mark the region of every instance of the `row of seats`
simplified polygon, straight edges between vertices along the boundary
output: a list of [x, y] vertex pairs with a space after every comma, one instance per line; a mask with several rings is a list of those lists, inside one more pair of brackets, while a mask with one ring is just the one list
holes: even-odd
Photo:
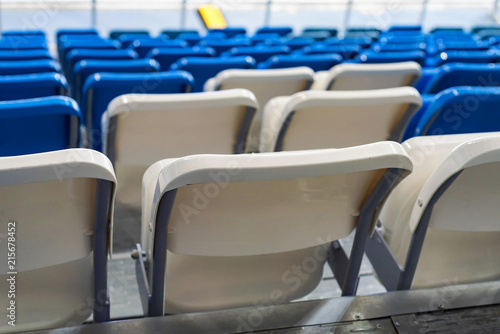
[[[163, 160], [154, 163], [146, 170], [142, 183], [142, 245], [137, 252], [139, 286], [144, 295], [144, 308], [149, 316], [264, 304], [280, 304], [305, 295], [316, 287], [322, 276], [323, 265], [328, 260], [345, 295], [355, 294], [361, 260], [365, 247], [381, 281], [389, 290], [498, 279], [500, 274], [494, 265], [498, 248], [497, 208], [500, 153], [500, 133], [415, 137], [401, 145], [395, 142], [380, 142], [344, 148], [259, 154], [223, 155], [196, 155]], [[108, 321], [109, 315], [106, 269], [117, 180], [112, 164], [103, 154], [88, 149], [74, 149], [0, 159], [0, 191], [4, 198], [2, 210], [9, 219], [9, 226], [16, 226], [24, 237], [16, 239], [17, 327], [1, 326], [2, 332], [51, 328], [82, 322], [93, 312], [95, 322]], [[347, 255], [339, 243], [331, 242], [349, 235], [356, 227], [356, 235], [351, 254]], [[374, 216], [379, 217], [380, 224], [370, 239]], [[0, 269], [3, 285], [8, 277], [7, 269]]]
[[[337, 65], [327, 72], [315, 72], [305, 67], [300, 68], [269, 70], [225, 70], [208, 80], [204, 87], [205, 91], [245, 88], [253, 92], [259, 104], [259, 108], [250, 130], [253, 139], [259, 137], [263, 111], [271, 99], [277, 96], [289, 96], [300, 91], [310, 89], [317, 91], [331, 90], [335, 91], [377, 89], [414, 85], [420, 75], [420, 67], [414, 63], [386, 64], [347, 64]], [[190, 91], [196, 82], [188, 72], [171, 72], [118, 74], [112, 73], [100, 73], [90, 75], [80, 95], [75, 94], [80, 103], [78, 123], [86, 128], [81, 139], [97, 150], [103, 150], [102, 142], [106, 135], [101, 127], [102, 117], [112, 99], [125, 93], [184, 93]], [[442, 96], [456, 95], [463, 100], [474, 94], [475, 90], [466, 88], [445, 91], [455, 86], [497, 86], [500, 72], [496, 65], [474, 65], [452, 64], [441, 67], [421, 90], [431, 96], [424, 95], [423, 105], [407, 125], [404, 139], [425, 133], [432, 133], [432, 128], [428, 128], [429, 121], [438, 122], [434, 117], [447, 103]], [[0, 80], [0, 86], [6, 86], [0, 95], [4, 100], [26, 97], [30, 98], [62, 94], [67, 86], [60, 74], [48, 73], [37, 75], [6, 76], [4, 80]], [[486, 129], [484, 121], [470, 128], [484, 128], [475, 131], [488, 131], [496, 126], [494, 122]], [[437, 127], [448, 133], [453, 133], [452, 122], [448, 122], [449, 126], [440, 123]], [[489, 89], [481, 88], [494, 102], [495, 88]], [[7, 110], [14, 104], [21, 108], [24, 102], [2, 105]], [[34, 95], [26, 95], [20, 86], [33, 88], [28, 93]], [[258, 151], [259, 144], [253, 140], [252, 151]], [[492, 109], [481, 102], [487, 113]], [[147, 62], [142, 65], [147, 69], [152, 63]], [[60, 148], [73, 147], [67, 146], [67, 140]], [[436, 107], [430, 108], [436, 99]], [[93, 61], [88, 61], [90, 68]], [[78, 134], [72, 134], [78, 138]], [[444, 93], [436, 96], [440, 92]]]

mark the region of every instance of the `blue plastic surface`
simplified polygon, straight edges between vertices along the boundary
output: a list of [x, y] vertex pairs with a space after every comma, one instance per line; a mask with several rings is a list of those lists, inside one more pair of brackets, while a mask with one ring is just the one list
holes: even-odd
[[191, 48], [156, 48], [152, 50], [148, 53], [147, 58], [151, 58], [157, 60], [160, 65], [160, 70], [165, 71], [169, 70], [170, 66], [178, 60], [185, 57], [215, 57], [216, 55], [215, 50], [209, 47], [200, 47], [196, 46]]
[[288, 35], [293, 32], [293, 29], [292, 28], [287, 26], [282, 26], [284, 27], [265, 27], [259, 28], [256, 32], [256, 34], [262, 34], [275, 33], [283, 37]]
[[209, 32], [219, 32], [223, 33], [226, 37], [227, 38], [233, 38], [240, 35], [246, 35], [246, 29], [242, 27], [226, 27], [228, 28], [216, 29], [210, 29]]
[[0, 61], [0, 75], [11, 75], [24, 74], [37, 73], [56, 72], [60, 72], [61, 68], [58, 62], [53, 60], [43, 59], [41, 60], [31, 60], [9, 61]]
[[0, 50], [0, 61], [17, 60], [37, 60], [46, 59], [51, 60], [53, 59], [48, 50], [42, 49], [38, 49], [34, 50]]
[[[80, 112], [78, 106], [75, 101], [68, 97], [56, 96], [49, 97], [0, 102], [0, 156], [9, 156], [30, 154], [65, 149], [73, 147], [77, 147], [78, 139], [78, 124], [81, 118]], [[71, 118], [77, 119], [75, 123], [71, 127]]]
[[361, 53], [355, 60], [355, 62], [366, 63], [388, 63], [397, 62], [414, 61], [422, 65], [424, 64], [426, 57], [425, 52], [421, 51], [395, 52], [384, 52], [378, 53], [370, 50], [366, 50]]
[[26, 74], [16, 75], [0, 76], [0, 101], [24, 99], [43, 97], [57, 95], [65, 95], [67, 90], [67, 82], [64, 76], [58, 73], [38, 73], [36, 74]]
[[221, 55], [222, 53], [231, 49], [235, 47], [243, 47], [247, 46], [247, 47], [252, 45], [252, 41], [250, 39], [242, 38], [235, 38], [233, 39], [225, 39], [217, 40], [219, 39], [207, 40], [205, 39], [200, 41], [198, 44], [200, 46], [211, 47], [216, 51], [217, 55]]
[[257, 68], [261, 69], [276, 68], [287, 68], [294, 67], [305, 66], [309, 67], [315, 71], [321, 71], [328, 70], [332, 67], [342, 62], [342, 56], [335, 54], [320, 54], [318, 55], [282, 55], [274, 56], [266, 61], [259, 64]]
[[252, 47], [236, 47], [229, 50], [221, 54], [221, 57], [244, 56], [249, 56], [255, 59], [257, 63], [264, 61], [271, 57], [275, 55], [284, 54], [289, 54], [291, 49], [287, 46], [254, 46]]
[[183, 40], [175, 39], [177, 40], [169, 40], [161, 38], [157, 38], [155, 39], [150, 39], [136, 40], [130, 44], [129, 48], [130, 48], [137, 52], [140, 58], [144, 58], [152, 49], [157, 48], [185, 48], [189, 46], [187, 42]]

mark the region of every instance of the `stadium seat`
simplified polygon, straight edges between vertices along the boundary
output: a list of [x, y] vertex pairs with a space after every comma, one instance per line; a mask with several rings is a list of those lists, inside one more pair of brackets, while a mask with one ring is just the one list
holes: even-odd
[[71, 98], [59, 96], [20, 100], [6, 101], [0, 101], [0, 156], [11, 156], [38, 153], [78, 147], [78, 139], [79, 125], [81, 117], [78, 105]]
[[166, 39], [162, 37], [153, 37], [148, 34], [123, 34], [117, 39], [120, 43], [122, 48], [127, 48], [136, 40], [154, 40], [152, 41], [158, 40], [162, 41]]
[[166, 29], [168, 30], [163, 30], [161, 31], [161, 35], [165, 35], [166, 36], [170, 39], [178, 39], [180, 34], [188, 34], [186, 33], [193, 34], [198, 34], [200, 33], [196, 30], [190, 29]]
[[221, 57], [242, 56], [249, 56], [255, 59], [257, 63], [264, 61], [271, 57], [275, 55], [282, 54], [289, 54], [291, 49], [287, 46], [253, 46], [251, 47], [234, 47], [229, 50], [224, 52], [220, 55]]
[[327, 45], [318, 43], [310, 46], [307, 46], [300, 50], [294, 51], [294, 54], [310, 55], [319, 54], [337, 54], [341, 55], [344, 60], [351, 59], [357, 56], [361, 51], [361, 47], [357, 45], [342, 45], [338, 46], [334, 45]]
[[339, 31], [335, 28], [323, 27], [305, 27], [302, 31], [302, 35], [310, 33], [323, 32], [324, 32], [328, 33], [330, 37], [336, 37], [338, 32]]
[[214, 29], [210, 29], [209, 31], [210, 33], [219, 32], [224, 34], [226, 38], [230, 39], [239, 36], [245, 36], [246, 34], [246, 29], [241, 27], [226, 27], [228, 28]]
[[192, 47], [199, 43], [203, 38], [202, 38], [198, 32], [194, 33], [183, 33], [178, 35], [178, 39], [185, 40], [188, 44], [188, 45]]
[[152, 59], [134, 59], [132, 60], [82, 60], [76, 63], [73, 69], [71, 80], [71, 96], [79, 103], [81, 103], [81, 99], [82, 89], [88, 77], [95, 73], [105, 72], [110, 73], [150, 73], [160, 71], [160, 66], [158, 62]]
[[260, 70], [241, 70], [233, 69], [225, 70], [219, 73], [215, 77], [208, 80], [205, 84], [204, 91], [226, 90], [229, 89], [242, 88], [250, 90], [255, 96], [260, 106], [253, 119], [249, 131], [246, 152], [258, 152], [258, 141], [261, 130], [262, 114], [262, 109], [267, 103], [271, 99], [278, 96], [289, 96], [301, 91], [309, 89], [313, 79], [314, 72], [309, 67], [298, 67], [296, 68]]
[[147, 54], [146, 58], [151, 58], [156, 60], [160, 65], [160, 71], [168, 71], [173, 63], [182, 58], [187, 57], [215, 57], [216, 55], [215, 50], [209, 47], [200, 47], [196, 46], [191, 48], [156, 48], [152, 50]]
[[62, 36], [69, 35], [77, 36], [78, 35], [94, 35], [98, 36], [98, 33], [96, 29], [92, 28], [88, 29], [61, 29], [56, 32], [56, 39], [59, 40]]
[[16, 50], [0, 50], [0, 61], [10, 61], [31, 60], [37, 60], [46, 59], [51, 60], [53, 59], [48, 50], [42, 49], [36, 50], [20, 50], [22, 51]]
[[370, 50], [366, 50], [361, 53], [353, 62], [366, 63], [387, 63], [404, 62], [411, 61], [419, 63], [422, 67], [424, 65], [426, 58], [426, 53], [423, 51], [392, 52], [384, 52], [378, 53]]
[[115, 221], [118, 230], [120, 229], [118, 217], [126, 212], [129, 220], [132, 214], [137, 221], [134, 228], [136, 239], [130, 242], [130, 252], [140, 240], [141, 198], [141, 185], [143, 174], [151, 164], [162, 159], [181, 157], [188, 155], [205, 153], [224, 154], [240, 153], [244, 151], [248, 129], [253, 116], [258, 107], [258, 103], [251, 92], [241, 89], [217, 92], [173, 94], [130, 94], [119, 96], [112, 101], [102, 119], [104, 131], [107, 135], [104, 145], [106, 154], [112, 162], [117, 176], [118, 184], [115, 211]]
[[316, 42], [315, 41], [315, 40], [311, 38], [305, 38], [295, 37], [284, 41], [284, 45], [288, 46], [292, 51], [299, 50], [307, 46], [309, 46]]
[[182, 40], [169, 40], [157, 38], [158, 39], [154, 39], [148, 40], [149, 39], [141, 40], [136, 40], [130, 44], [129, 48], [130, 48], [137, 52], [140, 58], [145, 58], [150, 51], [155, 48], [184, 48], [188, 47], [187, 42]]
[[202, 40], [197, 44], [198, 46], [211, 47], [216, 51], [217, 55], [221, 55], [224, 52], [236, 47], [248, 47], [252, 45], [251, 39], [245, 39], [235, 38], [233, 39], [211, 39], [207, 40], [207, 39]]
[[[112, 165], [104, 155], [98, 152], [82, 149], [70, 149], [60, 151], [21, 156], [0, 158], [0, 196], [2, 200], [2, 214], [5, 218], [2, 225], [15, 235], [16, 260], [15, 291], [16, 318], [15, 327], [2, 320], [0, 327], [2, 333], [33, 331], [80, 324], [87, 320], [92, 313], [94, 322], [109, 321], [109, 305], [107, 281], [108, 230], [112, 231], [111, 213], [116, 181]], [[4, 268], [0, 270], [1, 287], [3, 292], [8, 292], [7, 279], [11, 277], [5, 259]], [[7, 309], [9, 300], [5, 297], [1, 301], [2, 308]], [[4, 236], [5, 254], [7, 238]]]
[[262, 125], [259, 142], [259, 152], [302, 150], [326, 148], [339, 148], [359, 145], [386, 140], [400, 141], [407, 124], [422, 104], [421, 96], [413, 87], [400, 87], [387, 89], [355, 91], [309, 91], [297, 93], [288, 97], [278, 97], [269, 101], [263, 110]]
[[45, 37], [45, 32], [41, 30], [6, 30], [8, 31], [4, 31], [1, 33], [2, 37], [7, 36], [37, 36], [46, 38]]
[[481, 132], [500, 131], [500, 114], [498, 111], [498, 105], [500, 101], [500, 87], [454, 87], [444, 90], [435, 96], [424, 111], [417, 114], [415, 129], [413, 134], [408, 134], [409, 137], [419, 136], [453, 134]]
[[451, 63], [442, 66], [431, 73], [426, 84], [422, 83], [421, 93], [426, 94], [436, 94], [448, 88], [459, 86], [480, 86], [485, 87], [500, 86], [500, 64], [475, 64]]
[[392, 88], [406, 86], [413, 86], [421, 76], [421, 66], [414, 62], [402, 62], [404, 63], [381, 64], [354, 64], [346, 63], [340, 64], [327, 71], [322, 71], [315, 73], [314, 82], [311, 88], [313, 90], [362, 90]]
[[435, 67], [440, 66], [444, 64], [456, 62], [465, 63], [474, 63], [476, 64], [481, 63], [483, 64], [500, 62], [500, 51], [492, 49], [487, 51], [452, 51], [442, 52], [433, 57], [430, 57], [426, 60], [425, 65], [427, 67]]
[[257, 30], [255, 34], [257, 35], [260, 34], [266, 34], [275, 33], [282, 37], [286, 37], [288, 35], [292, 33], [293, 29], [290, 27], [262, 27]]
[[152, 94], [165, 94], [190, 92], [194, 84], [194, 79], [189, 73], [182, 71], [172, 71], [168, 72], [148, 73], [97, 73], [90, 76], [86, 81], [82, 91], [81, 108], [83, 122], [86, 126], [87, 136], [85, 139], [96, 150], [102, 150], [103, 135], [101, 131], [101, 122], [102, 116], [112, 99], [118, 96], [129, 93]]
[[352, 38], [354, 37], [348, 38], [348, 37], [341, 39], [334, 37], [335, 38], [330, 38], [323, 41], [322, 43], [326, 45], [336, 46], [351, 45], [355, 45], [359, 46], [364, 49], [368, 48], [373, 43], [373, 39], [372, 38], [364, 37]]
[[71, 74], [76, 63], [81, 60], [128, 60], [137, 59], [138, 57], [137, 52], [130, 50], [103, 50], [81, 49], [72, 49], [67, 55], [65, 60], [65, 64], [63, 64], [63, 70], [69, 82], [71, 79]]
[[97, 39], [83, 40], [77, 39], [75, 40], [69, 40], [65, 42], [60, 43], [58, 48], [59, 52], [59, 60], [63, 65], [65, 62], [66, 56], [71, 50], [76, 49], [85, 49], [106, 50], [110, 50], [119, 49], [120, 45], [119, 42], [112, 40]]
[[0, 38], [0, 50], [47, 50], [48, 47], [46, 39], [42, 36], [35, 35], [33, 36], [17, 36], [8, 36]]
[[414, 51], [420, 51], [418, 50], [425, 51], [426, 49], [426, 44], [424, 43], [412, 43], [390, 44], [383, 44], [377, 43], [372, 45], [372, 50], [376, 52], [393, 52]]
[[[383, 142], [352, 148], [264, 154], [220, 155], [199, 155], [159, 161], [148, 169], [143, 177], [142, 227], [141, 240], [146, 255], [140, 259], [147, 263], [151, 289], [140, 288], [145, 298], [143, 304], [149, 316], [160, 316], [166, 313], [194, 312], [264, 304], [280, 304], [304, 296], [314, 289], [320, 281], [328, 250], [333, 248], [335, 262], [333, 269], [345, 296], [355, 294], [364, 245], [369, 233], [375, 209], [401, 174], [412, 170], [412, 164], [398, 143]], [[347, 256], [340, 243], [331, 246], [331, 242], [349, 235], [356, 226], [357, 230], [351, 255]], [[297, 267], [306, 269], [307, 273], [301, 272], [299, 277], [292, 270]]]
[[59, 63], [53, 60], [42, 59], [40, 60], [30, 60], [8, 61], [0, 61], [0, 75], [8, 75], [29, 74], [38, 73], [57, 72], [55, 73], [62, 71]]
[[0, 76], [0, 101], [25, 99], [59, 95], [66, 95], [68, 86], [67, 82], [64, 76], [58, 73], [39, 73], [35, 74], [30, 74], [14, 75]]
[[[258, 34], [254, 35], [249, 39], [252, 41], [253, 45], [261, 45], [261, 43], [265, 43], [263, 45], [267, 45], [266, 43], [268, 40], [272, 40], [277, 42], [277, 45], [281, 45], [285, 43], [287, 39], [282, 39], [280, 35], [276, 33], [267, 33], [263, 34]], [[276, 44], [272, 44], [270, 45], [274, 45]]]
[[252, 57], [238, 56], [240, 57], [220, 58], [207, 58], [189, 57], [183, 58], [177, 61], [171, 66], [170, 70], [179, 70], [186, 71], [192, 74], [196, 83], [193, 88], [193, 92], [202, 92], [205, 82], [209, 79], [215, 76], [220, 72], [227, 69], [252, 69], [255, 65], [255, 61]]
[[138, 29], [136, 30], [112, 30], [109, 34], [109, 38], [112, 39], [118, 40], [123, 35], [149, 35], [149, 31], [148, 30], [144, 30]]
[[500, 250], [498, 220], [499, 187], [500, 133], [455, 135], [420, 137], [412, 138], [402, 144], [414, 163], [414, 171], [410, 176], [397, 185], [381, 208], [378, 219], [380, 227], [375, 230], [373, 238], [368, 241], [367, 253], [381, 282], [389, 291], [435, 287], [496, 280], [500, 279], [499, 267], [491, 264], [498, 260], [497, 254]]
[[328, 70], [335, 65], [340, 64], [343, 60], [341, 55], [335, 54], [320, 54], [318, 55], [279, 55], [271, 57], [267, 61], [259, 63], [257, 66], [258, 69], [270, 69], [285, 68], [305, 66], [309, 67], [315, 71], [323, 71]]

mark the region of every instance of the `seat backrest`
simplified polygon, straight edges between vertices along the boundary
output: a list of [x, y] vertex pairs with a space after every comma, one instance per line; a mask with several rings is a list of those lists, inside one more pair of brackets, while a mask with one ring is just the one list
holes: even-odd
[[422, 101], [419, 93], [413, 87], [400, 87], [380, 90], [350, 91], [309, 91], [297, 93], [290, 97], [279, 97], [271, 100], [265, 107], [263, 113], [262, 127], [259, 142], [259, 151], [263, 152], [329, 148], [339, 148], [365, 144], [385, 140], [401, 140], [405, 127], [421, 105]]
[[439, 69], [429, 80], [423, 90], [423, 94], [436, 94], [448, 88], [459, 86], [472, 86], [485, 87], [500, 86], [500, 65], [494, 64], [475, 64], [451, 63], [441, 66]]
[[275, 33], [283, 37], [288, 35], [293, 32], [293, 29], [292, 28], [287, 26], [279, 27], [274, 27], [269, 26], [260, 28], [256, 31], [256, 35], [261, 34], [266, 34]]
[[423, 66], [426, 58], [425, 52], [421, 51], [394, 52], [387, 52], [379, 53], [369, 50], [368, 50], [361, 53], [356, 60], [357, 62], [364, 63], [387, 63], [406, 62], [411, 61], [416, 62], [422, 66]]
[[[379, 219], [382, 224], [384, 237], [399, 264], [407, 270], [413, 261], [415, 278], [411, 277], [404, 289], [449, 285], [492, 280], [500, 275], [498, 268], [490, 264], [498, 250], [498, 237], [500, 230], [498, 224], [499, 180], [498, 173], [500, 165], [500, 132], [415, 137], [404, 142], [403, 146], [414, 163], [414, 170], [411, 175], [400, 183], [388, 197], [381, 209]], [[408, 257], [408, 253], [414, 253], [417, 244], [423, 245], [423, 249], [417, 251], [417, 260]]]
[[[269, 292], [269, 286], [281, 286], [284, 273], [291, 264], [304, 259], [303, 250], [312, 251], [319, 245], [328, 247], [331, 241], [346, 236], [355, 228], [362, 205], [374, 185], [380, 178], [380, 171], [390, 167], [411, 170], [411, 163], [397, 143], [382, 142], [359, 147], [334, 150], [318, 150], [246, 155], [201, 155], [160, 161], [149, 167], [143, 178], [142, 242], [148, 258], [151, 262], [153, 247], [157, 257], [168, 250], [167, 265], [171, 254], [182, 256], [175, 267], [169, 267], [166, 279], [185, 274], [194, 279], [184, 283], [183, 289], [196, 281], [205, 268], [191, 266], [187, 268], [183, 261], [190, 260], [192, 256], [201, 256], [208, 261], [224, 261], [226, 272], [237, 272], [242, 260], [260, 273], [245, 280], [240, 280], [230, 284], [238, 298], [237, 305], [251, 305]], [[295, 292], [293, 297], [297, 298], [316, 286], [319, 278], [316, 273], [308, 275], [297, 286], [308, 287]], [[211, 303], [211, 309], [229, 307], [223, 303]], [[326, 258], [316, 257], [317, 268], [321, 268]], [[153, 242], [159, 234], [166, 241], [160, 245]], [[270, 268], [275, 265], [284, 271], [260, 270], [256, 268]], [[175, 272], [176, 266], [184, 267], [188, 271]], [[224, 276], [215, 279], [224, 282], [230, 277]], [[171, 209], [169, 218], [161, 213]], [[158, 262], [150, 263], [150, 268], [155, 269]], [[257, 261], [247, 260], [256, 255]], [[289, 294], [280, 301], [290, 299]], [[229, 305], [235, 305], [234, 301], [228, 301]], [[251, 295], [241, 291], [252, 291]], [[204, 297], [196, 295], [195, 299]]]
[[151, 58], [156, 60], [160, 65], [160, 71], [168, 71], [172, 64], [178, 60], [182, 58], [189, 57], [215, 57], [216, 55], [215, 50], [209, 47], [200, 47], [196, 46], [191, 48], [157, 48], [153, 49], [147, 54], [146, 58]]
[[195, 85], [193, 88], [193, 92], [202, 92], [205, 82], [209, 79], [215, 76], [221, 71], [229, 69], [250, 69], [255, 67], [255, 61], [252, 57], [238, 56], [240, 57], [220, 58], [210, 58], [188, 57], [180, 59], [171, 66], [170, 70], [181, 70], [191, 73], [195, 81]]
[[255, 59], [257, 63], [267, 60], [270, 57], [279, 54], [286, 54], [290, 53], [290, 48], [284, 45], [282, 46], [263, 46], [241, 47], [235, 47], [221, 54], [221, 57], [242, 56], [250, 56]]
[[416, 126], [414, 136], [437, 135], [481, 132], [500, 131], [500, 114], [498, 111], [498, 104], [500, 101], [500, 87], [455, 87], [447, 89], [436, 95], [434, 99], [425, 111], [420, 117]]
[[258, 64], [257, 69], [267, 69], [286, 68], [304, 66], [310, 67], [314, 71], [321, 71], [328, 70], [334, 66], [342, 62], [343, 60], [342, 56], [335, 54], [318, 54], [314, 55], [280, 55], [274, 56], [270, 58], [266, 61]]
[[330, 69], [324, 79], [322, 84], [314, 82], [315, 89], [336, 90], [358, 90], [381, 89], [408, 86], [412, 86], [417, 82], [421, 75], [422, 70], [420, 64], [413, 62], [402, 62], [404, 63], [381, 64], [350, 64], [346, 63], [337, 65]]
[[373, 40], [371, 37], [346, 37], [342, 39], [340, 39], [336, 37], [333, 37], [326, 40], [322, 42], [327, 45], [334, 45], [338, 46], [349, 45], [357, 45], [364, 49], [369, 47], [372, 44]]
[[197, 44], [200, 46], [211, 47], [216, 51], [217, 55], [221, 55], [222, 53], [231, 49], [235, 47], [248, 47], [252, 45], [252, 41], [250, 39], [242, 38], [234, 38], [232, 39], [206, 39], [202, 40]]
[[7, 75], [30, 74], [35, 73], [56, 72], [60, 72], [61, 70], [59, 63], [53, 60], [45, 59], [39, 60], [30, 60], [8, 61], [0, 61], [0, 75]]
[[208, 31], [212, 33], [215, 32], [220, 32], [224, 34], [225, 34], [226, 38], [233, 38], [239, 35], [246, 35], [246, 29], [241, 27], [229, 27], [225, 28], [211, 29]]
[[65, 61], [66, 56], [72, 49], [93, 49], [108, 50], [119, 49], [120, 45], [118, 41], [113, 40], [97, 39], [91, 37], [87, 39], [71, 39], [66, 41], [59, 44], [59, 61], [63, 64]]
[[188, 47], [187, 41], [181, 40], [169, 40], [161, 38], [156, 38], [154, 39], [139, 39], [132, 42], [129, 46], [129, 48], [137, 52], [140, 58], [144, 58], [152, 49], [161, 47], [168, 48], [183, 48]]
[[122, 35], [129, 35], [142, 36], [149, 35], [149, 31], [147, 30], [142, 30], [139, 29], [135, 30], [114, 30], [110, 31], [109, 36], [109, 38], [118, 40]]
[[73, 49], [67, 54], [65, 62], [63, 65], [63, 69], [68, 81], [71, 81], [71, 75], [74, 66], [78, 61], [83, 60], [128, 60], [137, 59], [138, 57], [137, 53], [131, 50], [104, 50], [82, 49]]
[[[84, 149], [71, 149], [60, 151], [13, 157], [0, 157], [0, 196], [2, 204], [2, 229], [14, 239], [16, 260], [13, 268], [8, 269], [7, 255], [0, 260], [0, 279], [6, 283], [8, 278], [15, 277], [15, 327], [8, 325], [6, 320], [0, 323], [0, 332], [48, 329], [82, 323], [94, 312], [95, 322], [103, 321], [101, 311], [109, 312], [106, 271], [108, 247], [108, 229], [112, 232], [111, 212], [116, 181], [111, 162], [101, 153]], [[7, 238], [2, 236], [1, 252], [7, 254]], [[0, 303], [4, 309], [9, 307], [9, 299], [6, 295]]]
[[25, 99], [59, 95], [66, 95], [67, 87], [67, 82], [64, 76], [58, 73], [38, 73], [34, 74], [26, 74], [16, 75], [0, 76], [0, 101]]
[[190, 91], [194, 84], [194, 80], [189, 73], [182, 71], [172, 71], [170, 72], [146, 73], [97, 73], [90, 76], [85, 83], [82, 94], [81, 108], [83, 121], [87, 128], [87, 132], [89, 135], [89, 141], [94, 149], [101, 150], [103, 137], [101, 131], [101, 123], [102, 115], [113, 98], [127, 93], [154, 94], [181, 93]]
[[175, 158], [193, 154], [211, 153], [216, 154], [230, 154], [243, 152], [250, 122], [259, 105], [251, 92], [243, 89], [234, 89], [225, 91], [198, 93], [141, 95], [136, 93], [119, 96], [112, 101], [103, 117], [103, 128], [107, 136], [105, 153], [114, 164], [119, 184], [117, 201], [140, 209], [142, 176], [148, 167], [155, 162], [167, 158]]
[[199, 36], [199, 32], [197, 30], [189, 29], [166, 29], [168, 30], [163, 30], [162, 29], [161, 34], [166, 36], [170, 39], [176, 39], [181, 34], [198, 34]]
[[88, 77], [96, 73], [106, 72], [107, 73], [150, 73], [159, 71], [160, 67], [157, 61], [150, 59], [117, 60], [91, 60], [83, 60], [79, 61], [75, 64], [71, 78], [71, 96], [79, 103], [81, 103], [81, 99], [82, 89]]
[[35, 50], [6, 50], [0, 51], [0, 61], [6, 61], [17, 60], [15, 61], [24, 60], [37, 60], [46, 59], [51, 60], [53, 59], [48, 50], [40, 49]]
[[357, 56], [361, 51], [361, 47], [353, 44], [339, 45], [318, 44], [320, 43], [311, 46], [307, 46], [300, 50], [295, 51], [294, 53], [297, 54], [311, 55], [318, 54], [329, 54], [327, 53], [333, 54], [333, 53], [341, 55], [343, 59], [351, 59]]
[[461, 63], [482, 64], [496, 63], [500, 61], [500, 54], [498, 50], [491, 50], [485, 51], [456, 51], [452, 50], [450, 51], [442, 52], [438, 54], [432, 58], [427, 59], [427, 66], [440, 66], [444, 64], [457, 62]]
[[0, 102], [0, 156], [10, 156], [37, 153], [78, 147], [78, 139], [79, 126], [81, 117], [79, 108], [75, 101], [67, 97], [57, 96], [43, 98], [9, 101]]
[[73, 36], [82, 35], [94, 35], [98, 36], [98, 33], [96, 29], [92, 28], [87, 28], [89, 29], [59, 29], [56, 33], [56, 39], [59, 40], [62, 36], [69, 35]]

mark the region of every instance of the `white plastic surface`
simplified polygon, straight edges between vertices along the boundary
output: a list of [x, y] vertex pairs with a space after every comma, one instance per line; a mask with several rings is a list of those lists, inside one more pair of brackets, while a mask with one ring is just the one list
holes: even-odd
[[[99, 152], [83, 149], [71, 149], [61, 151], [21, 156], [0, 158], [0, 226], [2, 233], [7, 233], [8, 222], [15, 222], [16, 266], [16, 327], [9, 326], [5, 315], [0, 322], [0, 332], [25, 331], [75, 325], [85, 321], [92, 312], [93, 284], [93, 267], [92, 263], [94, 214], [96, 198], [96, 180], [101, 179], [116, 183], [112, 166], [108, 158]], [[6, 294], [0, 298], [0, 307], [5, 310], [9, 305], [7, 281], [9, 269], [6, 256], [1, 256], [0, 261], [0, 290]], [[7, 255], [7, 242], [0, 241], [1, 254]]]
[[241, 88], [247, 89], [253, 92], [261, 108], [256, 113], [249, 130], [247, 152], [256, 152], [258, 149], [258, 142], [262, 120], [262, 109], [268, 101], [277, 96], [288, 96], [307, 89], [311, 85], [314, 75], [314, 71], [307, 67], [297, 67], [295, 68], [258, 70], [246, 69], [231, 69], [220, 72], [216, 77], [209, 79], [205, 85], [205, 91], [222, 90]]
[[337, 65], [333, 67], [328, 71], [322, 71], [315, 73], [314, 82], [311, 88], [313, 90], [364, 90], [393, 88], [407, 86], [413, 86], [421, 75], [421, 66], [415, 62], [404, 62], [400, 63], [378, 64], [356, 64], [346, 63]]
[[[319, 280], [325, 258], [315, 259], [315, 248], [348, 235], [355, 227], [363, 201], [386, 168], [400, 168], [411, 171], [412, 165], [399, 143], [383, 142], [353, 148], [257, 154], [227, 155], [202, 155], [159, 161], [149, 168], [143, 179], [143, 200], [142, 241], [150, 260], [158, 204], [165, 192], [177, 189], [174, 207], [169, 221], [167, 271], [166, 311], [183, 312], [249, 305], [255, 302], [259, 303], [275, 289], [282, 291], [285, 296], [284, 301], [299, 297], [314, 288]], [[287, 270], [310, 261], [316, 262], [308, 277], [293, 284], [283, 278]], [[290, 292], [290, 286], [297, 286]]]
[[382, 208], [379, 218], [383, 225], [383, 235], [400, 264], [404, 264], [412, 233], [415, 229], [423, 212], [433, 195], [448, 178], [463, 169], [461, 173], [439, 200], [434, 208], [412, 287], [419, 288], [500, 279], [500, 270], [493, 264], [500, 249], [500, 226], [498, 222], [498, 211], [500, 179], [497, 175], [500, 167], [500, 133], [482, 133], [454, 135], [419, 137], [409, 139], [403, 145], [415, 164], [414, 172], [399, 184], [390, 195]]
[[[294, 113], [285, 135], [282, 150], [297, 150], [327, 148], [339, 148], [366, 144], [390, 139], [396, 129], [404, 130], [400, 123], [409, 121], [409, 112], [416, 112], [422, 101], [419, 93], [412, 86], [379, 90], [355, 91], [311, 91], [301, 92], [289, 97], [279, 97], [272, 100], [264, 107], [262, 127], [259, 143], [259, 152], [270, 152], [274, 151], [281, 130], [288, 116]], [[398, 137], [403, 135], [399, 132]]]

